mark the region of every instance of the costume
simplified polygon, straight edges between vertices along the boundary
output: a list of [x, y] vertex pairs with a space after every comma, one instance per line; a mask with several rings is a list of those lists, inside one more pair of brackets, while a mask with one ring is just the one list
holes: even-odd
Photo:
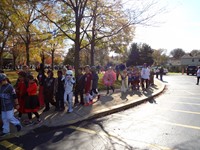
[[23, 113], [25, 113], [25, 102], [27, 98], [28, 94], [27, 96], [27, 92], [28, 80], [26, 77], [26, 73], [22, 71], [21, 70], [18, 74], [19, 78], [18, 77], [18, 82], [16, 84], [16, 92], [18, 100], [20, 107], [18, 110], [19, 114], [18, 115], [19, 118], [21, 118]]
[[114, 93], [114, 86], [113, 86], [116, 79], [116, 74], [110, 67], [109, 70], [105, 72], [104, 76], [103, 77], [103, 83], [107, 88], [107, 94], [109, 94], [109, 88], [110, 86], [113, 91]]
[[45, 106], [44, 112], [49, 110], [50, 108], [49, 103], [51, 103], [51, 105], [55, 106], [56, 104], [53, 98], [54, 94], [53, 96], [54, 92], [54, 82], [55, 78], [53, 77], [53, 73], [50, 69], [47, 73], [48, 73], [48, 77], [46, 78], [45, 79], [44, 84], [44, 88], [43, 92], [44, 96]]
[[39, 108], [39, 103], [37, 93], [37, 84], [34, 82], [29, 81], [29, 84], [27, 89], [28, 97], [28, 98], [25, 103], [25, 112], [36, 112], [38, 111], [40, 107]]
[[91, 87], [92, 89], [91, 85], [93, 80], [93, 76], [92, 76], [91, 72], [87, 72], [85, 75], [85, 84], [84, 88], [85, 100], [85, 106], [87, 106], [92, 103], [92, 97], [90, 93], [91, 91]]
[[43, 105], [44, 107], [44, 91], [43, 93], [44, 88], [44, 84], [46, 76], [44, 73], [44, 69], [42, 64], [40, 64], [40, 68], [39, 68], [35, 71], [38, 71], [37, 80], [38, 78], [39, 86], [39, 92], [38, 96], [41, 108]]
[[64, 102], [68, 104], [68, 111], [70, 114], [73, 110], [72, 105], [73, 107], [73, 87], [75, 83], [75, 79], [73, 78], [73, 74], [72, 70], [67, 70], [65, 78], [64, 86], [65, 90], [64, 95]]
[[[6, 80], [6, 75], [1, 73], [0, 76], [1, 87], [0, 88], [0, 94], [1, 108], [1, 112], [3, 124], [3, 133], [2, 131], [1, 136], [3, 136], [9, 133], [10, 131], [10, 123], [11, 123], [16, 126], [18, 132], [19, 131], [21, 130], [21, 125], [19, 121], [19, 120], [14, 117], [14, 109], [15, 101], [17, 100], [17, 96], [15, 90], [12, 85], [2, 80]], [[6, 83], [1, 83], [4, 82]], [[18, 103], [17, 105], [19, 105]]]
[[38, 111], [40, 107], [37, 93], [37, 85], [35, 81], [34, 80], [33, 76], [31, 74], [31, 78], [29, 80], [28, 89], [27, 87], [28, 98], [25, 103], [25, 112], [29, 113], [28, 114], [29, 122], [28, 121], [26, 125], [32, 124], [32, 120], [31, 122], [32, 117], [32, 113], [34, 113], [38, 120], [39, 121], [40, 121]]
[[92, 77], [93, 79], [92, 84], [92, 88], [90, 94], [93, 98], [97, 97], [95, 96], [98, 95], [98, 100], [100, 97], [98, 93], [98, 83], [99, 77], [96, 71], [96, 69], [94, 65], [92, 68], [91, 66]]
[[128, 84], [127, 75], [126, 71], [123, 71], [122, 75], [121, 73], [121, 92], [126, 92], [128, 89]]
[[78, 104], [79, 103], [78, 96], [79, 94], [80, 96], [80, 104], [83, 105], [84, 105], [84, 99], [83, 95], [84, 93], [83, 92], [85, 84], [85, 75], [84, 75], [81, 73], [79, 73], [76, 77], [75, 92], [74, 91], [75, 99], [75, 104]]
[[138, 69], [136, 67], [133, 71], [132, 78], [132, 90], [139, 90], [140, 77], [140, 73]]
[[63, 111], [64, 109], [64, 89], [65, 91], [64, 86], [64, 82], [65, 82], [62, 78], [62, 71], [58, 71], [58, 76], [55, 80], [54, 85], [54, 93], [56, 101], [56, 110], [59, 111]]

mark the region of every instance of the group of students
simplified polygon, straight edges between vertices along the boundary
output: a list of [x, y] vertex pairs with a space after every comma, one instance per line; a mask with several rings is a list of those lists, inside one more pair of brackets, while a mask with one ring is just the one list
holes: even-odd
[[[93, 104], [93, 99], [95, 98], [99, 99], [100, 95], [98, 91], [98, 85], [99, 77], [95, 67], [86, 66], [78, 69], [78, 72], [75, 77], [73, 72], [70, 67], [66, 67], [62, 69], [57, 71], [57, 77], [55, 78], [52, 70], [48, 70], [45, 74], [45, 69], [43, 64], [41, 64], [35, 69], [38, 73], [37, 77], [34, 77], [29, 71], [27, 66], [24, 66], [21, 71], [18, 72], [18, 79], [13, 87], [8, 81], [8, 79], [5, 74], [0, 74], [0, 94], [2, 113], [3, 129], [3, 133], [9, 133], [9, 122], [13, 123], [17, 128], [19, 132], [21, 129], [21, 125], [20, 121], [23, 114], [28, 114], [28, 119], [23, 121], [23, 124], [26, 125], [36, 124], [41, 122], [40, 116], [38, 112], [43, 107], [43, 112], [50, 111], [50, 104], [55, 107], [55, 111], [65, 111], [65, 104], [68, 108], [67, 112], [69, 113], [73, 112], [74, 106], [79, 105], [88, 106]], [[131, 85], [132, 90], [139, 90], [140, 84], [143, 90], [148, 88], [151, 78], [150, 74], [150, 70], [145, 63], [142, 69], [134, 68], [127, 68], [120, 72], [121, 80], [121, 91], [126, 92]], [[105, 72], [103, 76], [103, 83], [106, 87], [107, 91], [106, 95], [110, 93], [110, 88], [114, 93], [114, 84], [116, 80], [116, 70], [115, 72], [111, 66]], [[14, 116], [14, 108], [16, 108], [18, 112], [18, 120]], [[36, 116], [37, 119], [34, 123], [32, 120], [32, 113]]]
[[148, 67], [146, 63], [144, 63], [141, 69], [137, 67], [132, 67], [124, 68], [124, 70], [119, 72], [119, 74], [121, 78], [121, 92], [124, 93], [130, 89], [135, 90], [139, 90], [140, 88], [141, 87], [143, 91], [146, 91], [150, 85], [154, 85], [154, 70], [153, 70], [149, 67]]
[[[36, 124], [41, 122], [40, 116], [38, 111], [44, 107], [43, 113], [50, 110], [50, 104], [55, 106], [55, 111], [65, 111], [65, 103], [68, 107], [68, 113], [72, 113], [74, 105], [81, 105], [88, 106], [93, 104], [93, 99], [97, 97], [98, 100], [101, 97], [98, 93], [98, 82], [99, 78], [95, 67], [85, 66], [84, 68], [80, 68], [75, 78], [73, 71], [69, 68], [65, 68], [57, 71], [57, 76], [55, 79], [52, 70], [48, 70], [46, 76], [44, 65], [40, 64], [41, 65], [35, 69], [38, 73], [37, 77], [34, 77], [29, 71], [27, 66], [24, 66], [21, 71], [18, 72], [18, 78], [14, 86], [11, 85], [8, 78], [4, 73], [0, 73], [0, 93], [1, 109], [2, 121], [3, 123], [1, 136], [7, 135], [10, 131], [9, 123], [15, 124], [17, 131], [21, 131], [21, 124], [28, 125]], [[14, 113], [14, 109], [17, 109], [18, 113], [18, 119], [15, 118]], [[28, 119], [22, 121], [21, 119], [24, 114], [28, 115]], [[37, 119], [34, 123], [32, 120], [32, 115], [33, 113]], [[75, 96], [74, 103], [73, 100], [73, 96]]]

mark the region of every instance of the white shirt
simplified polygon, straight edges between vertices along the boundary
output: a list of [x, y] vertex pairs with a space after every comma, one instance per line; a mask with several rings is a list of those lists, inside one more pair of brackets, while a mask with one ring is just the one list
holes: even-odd
[[197, 77], [200, 77], [200, 69], [198, 69], [197, 72]]
[[149, 79], [150, 73], [150, 69], [148, 68], [142, 68], [141, 73], [141, 78], [145, 79]]

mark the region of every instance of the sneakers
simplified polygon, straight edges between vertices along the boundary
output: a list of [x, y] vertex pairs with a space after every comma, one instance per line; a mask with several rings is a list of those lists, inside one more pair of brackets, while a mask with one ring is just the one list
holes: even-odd
[[73, 111], [72, 107], [70, 110], [69, 108], [67, 112], [69, 113], [73, 112]]
[[0, 135], [0, 137], [4, 137], [10, 134], [11, 133], [3, 133], [3, 131]]
[[17, 132], [21, 131], [22, 128], [20, 124], [18, 124], [17, 126], [16, 124]]

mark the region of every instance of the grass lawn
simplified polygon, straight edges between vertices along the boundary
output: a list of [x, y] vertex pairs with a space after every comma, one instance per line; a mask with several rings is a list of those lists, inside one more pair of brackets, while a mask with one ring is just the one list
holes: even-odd
[[[15, 84], [18, 77], [17, 72], [17, 71], [4, 70], [5, 74], [6, 74], [13, 85]], [[102, 81], [103, 75], [102, 73], [99, 74], [98, 89], [101, 90], [106, 90], [106, 87], [104, 86]], [[116, 89], [117, 88], [120, 88], [121, 84], [121, 81], [116, 81], [114, 85]], [[31, 70], [32, 74], [33, 72], [34, 77], [36, 77], [38, 73], [34, 70]], [[58, 76], [56, 75], [56, 71], [54, 71], [54, 77]]]

